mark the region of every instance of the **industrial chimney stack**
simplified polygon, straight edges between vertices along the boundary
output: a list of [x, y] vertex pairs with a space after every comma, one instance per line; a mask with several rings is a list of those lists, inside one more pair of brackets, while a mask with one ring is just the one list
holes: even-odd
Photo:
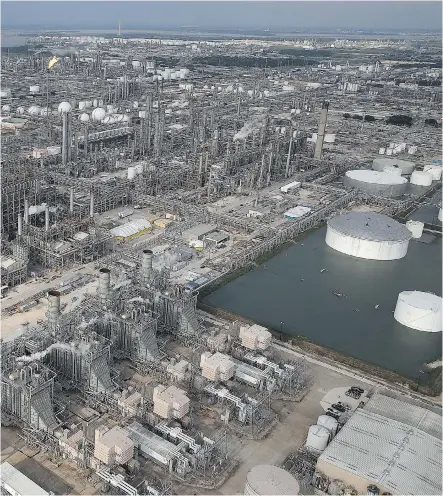
[[55, 325], [60, 315], [60, 292], [51, 289], [48, 293], [48, 310], [46, 315], [49, 323]]
[[322, 108], [320, 116], [320, 121], [318, 131], [316, 144], [314, 158], [320, 160], [322, 155], [322, 151], [325, 133], [327, 121], [329, 102], [323, 101]]
[[150, 279], [151, 281], [152, 276], [153, 254], [152, 250], [143, 250], [142, 259], [142, 279], [145, 285], [149, 284]]
[[99, 272], [99, 295], [101, 299], [102, 304], [106, 306], [106, 302], [110, 297], [110, 270], [106, 268], [102, 268]]

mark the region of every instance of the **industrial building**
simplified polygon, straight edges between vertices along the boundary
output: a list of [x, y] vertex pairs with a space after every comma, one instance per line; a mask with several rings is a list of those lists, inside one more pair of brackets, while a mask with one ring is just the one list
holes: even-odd
[[352, 487], [359, 494], [366, 494], [369, 490], [373, 494], [442, 494], [441, 473], [442, 452], [441, 429], [441, 415], [422, 407], [381, 394], [375, 394], [368, 402], [364, 408], [358, 408], [318, 458], [314, 479], [317, 488], [332, 495], [338, 487]]
[[50, 494], [9, 463], [5, 461], [0, 466], [0, 481], [2, 492], [2, 494], [13, 496], [47, 496]]

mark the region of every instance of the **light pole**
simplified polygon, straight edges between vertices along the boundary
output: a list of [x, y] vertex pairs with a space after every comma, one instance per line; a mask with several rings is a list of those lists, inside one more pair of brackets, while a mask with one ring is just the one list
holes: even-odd
[[282, 334], [284, 322], [282, 321], [280, 321], [280, 340], [282, 340]]

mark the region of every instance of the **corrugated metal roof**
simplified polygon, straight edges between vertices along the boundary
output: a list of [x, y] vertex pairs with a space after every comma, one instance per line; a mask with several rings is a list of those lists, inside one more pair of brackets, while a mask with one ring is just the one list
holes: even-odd
[[[391, 410], [393, 403], [383, 398], [376, 399], [371, 407], [357, 410], [319, 458], [319, 462], [324, 461], [367, 479], [395, 494], [425, 495], [442, 494], [441, 470], [442, 460], [442, 440], [421, 430], [419, 418], [414, 416], [412, 421], [408, 421], [406, 411], [414, 412], [414, 406], [410, 409], [408, 404], [400, 401], [401, 407], [406, 409], [404, 414], [398, 413], [397, 417], [404, 418], [404, 423], [390, 417], [396, 416]], [[379, 413], [374, 413], [371, 408], [378, 409]]]
[[18, 494], [22, 496], [46, 496], [50, 493], [47, 492], [17, 469], [7, 462], [3, 462], [0, 466], [0, 479], [3, 487], [5, 483]]
[[116, 227], [110, 230], [110, 232], [113, 236], [126, 238], [146, 229], [151, 228], [151, 223], [145, 219], [138, 219], [132, 221]]

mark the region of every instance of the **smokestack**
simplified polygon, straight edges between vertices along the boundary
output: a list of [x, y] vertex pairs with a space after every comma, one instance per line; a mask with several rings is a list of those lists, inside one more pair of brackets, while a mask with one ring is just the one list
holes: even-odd
[[110, 270], [106, 268], [102, 268], [99, 272], [99, 295], [103, 304], [105, 304], [108, 299], [109, 299], [110, 295]]
[[24, 201], [24, 220], [27, 225], [29, 222], [29, 202], [26, 198]]
[[142, 278], [145, 285], [147, 285], [149, 282], [152, 276], [153, 254], [152, 250], [143, 250], [142, 259]]
[[320, 120], [316, 144], [314, 156], [315, 159], [321, 159], [323, 143], [327, 121], [329, 102], [324, 101], [322, 105], [322, 110], [320, 116]]
[[49, 231], [50, 220], [49, 213], [49, 207], [47, 204], [45, 207], [45, 231]]
[[56, 323], [59, 317], [60, 313], [60, 292], [51, 289], [48, 293], [48, 310], [47, 314], [48, 322], [52, 324]]
[[20, 213], [18, 216], [18, 229], [17, 233], [19, 237], [20, 236], [22, 235], [22, 224], [23, 218]]
[[92, 190], [90, 193], [90, 217], [93, 218], [94, 214], [94, 194]]
[[73, 214], [74, 212], [74, 189], [72, 186], [70, 189], [70, 213]]
[[65, 166], [67, 165], [67, 146], [68, 124], [68, 113], [64, 112], [62, 116], [62, 165]]

